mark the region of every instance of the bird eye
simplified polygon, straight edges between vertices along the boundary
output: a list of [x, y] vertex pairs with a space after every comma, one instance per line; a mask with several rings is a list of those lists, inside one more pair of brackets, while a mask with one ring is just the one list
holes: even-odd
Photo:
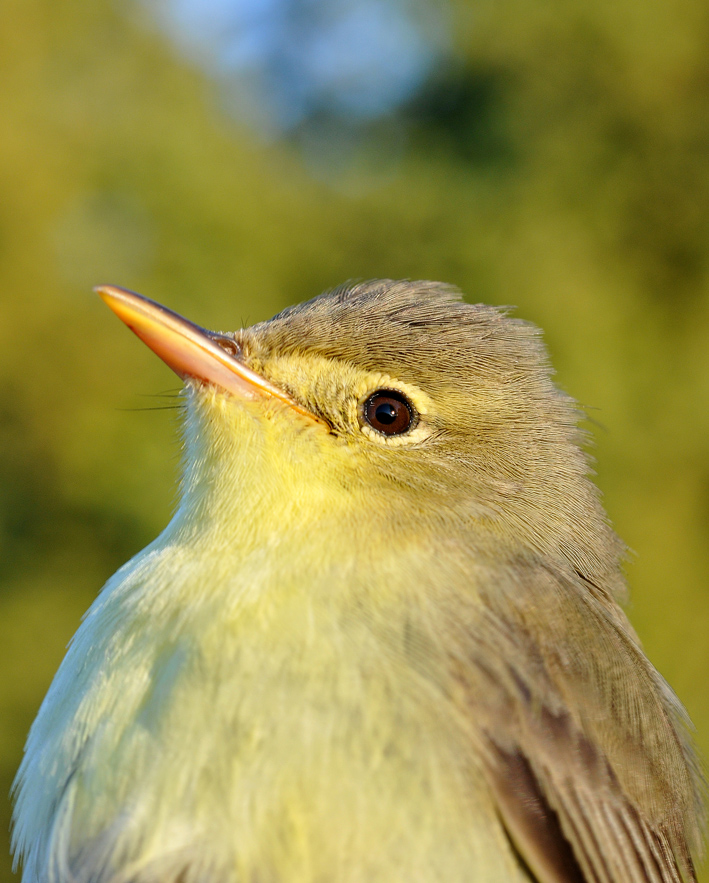
[[414, 410], [406, 398], [396, 390], [378, 390], [365, 401], [363, 411], [365, 420], [372, 428], [385, 435], [398, 435], [406, 432], [411, 426], [414, 420]]

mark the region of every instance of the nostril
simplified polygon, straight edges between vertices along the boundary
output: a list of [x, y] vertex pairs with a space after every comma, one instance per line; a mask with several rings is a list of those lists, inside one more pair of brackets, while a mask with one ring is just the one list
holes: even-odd
[[220, 335], [213, 335], [212, 340], [229, 354], [234, 357], [238, 357], [241, 353], [241, 348], [237, 342], [234, 339]]

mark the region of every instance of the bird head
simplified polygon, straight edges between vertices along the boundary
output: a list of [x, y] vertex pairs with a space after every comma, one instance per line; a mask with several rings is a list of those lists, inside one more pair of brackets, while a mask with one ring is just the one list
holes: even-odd
[[291, 524], [313, 527], [324, 519], [351, 527], [352, 536], [365, 543], [369, 524], [378, 538], [402, 536], [422, 542], [465, 534], [477, 537], [480, 546], [554, 558], [593, 582], [617, 589], [623, 584], [618, 565], [623, 547], [608, 525], [595, 488], [587, 477], [589, 468], [574, 402], [554, 386], [546, 353], [537, 328], [497, 308], [465, 303], [456, 289], [437, 283], [380, 280], [343, 287], [284, 311], [268, 321], [231, 333], [208, 332], [138, 295], [108, 286], [98, 290], [110, 307], [187, 382], [188, 396], [182, 523], [232, 525], [245, 529], [245, 513], [266, 510], [283, 531]]

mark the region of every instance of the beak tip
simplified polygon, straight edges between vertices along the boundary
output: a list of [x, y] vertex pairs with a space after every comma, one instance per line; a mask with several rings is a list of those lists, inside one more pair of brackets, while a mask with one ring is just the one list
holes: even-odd
[[120, 297], [123, 294], [132, 293], [125, 289], [111, 285], [99, 285], [92, 288], [93, 292], [99, 295], [104, 300]]

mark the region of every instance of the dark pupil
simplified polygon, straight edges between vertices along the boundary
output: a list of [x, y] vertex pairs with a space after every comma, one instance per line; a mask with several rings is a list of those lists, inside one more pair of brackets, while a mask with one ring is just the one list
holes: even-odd
[[413, 418], [413, 412], [405, 397], [396, 391], [377, 391], [369, 397], [364, 407], [364, 415], [368, 423], [379, 432], [388, 435], [392, 435], [404, 433], [410, 428]]
[[383, 424], [391, 424], [396, 420], [397, 412], [394, 406], [390, 403], [385, 403], [377, 406], [375, 412], [376, 419]]

